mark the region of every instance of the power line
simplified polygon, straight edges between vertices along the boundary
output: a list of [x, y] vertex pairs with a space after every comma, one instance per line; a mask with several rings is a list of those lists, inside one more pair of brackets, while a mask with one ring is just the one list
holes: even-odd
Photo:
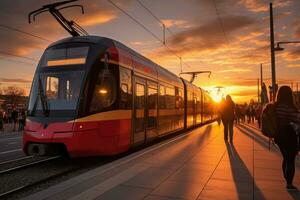
[[145, 26], [137, 20], [124, 10], [112, 1], [110, 0], [106, 0], [110, 3], [115, 7], [118, 9], [131, 19], [138, 24], [146, 31], [149, 33], [158, 40], [162, 43], [164, 42], [156, 35], [152, 32]]
[[224, 25], [218, 10], [215, 0], [212, 0], [215, 8], [218, 19], [220, 25], [225, 39], [228, 44], [229, 44], [229, 41], [227, 35], [225, 31]]
[[45, 41], [50, 42], [54, 42], [50, 40], [40, 36], [32, 34], [32, 33], [27, 32], [20, 29], [15, 28], [4, 24], [0, 24], [0, 27], [5, 28], [9, 30], [18, 32], [32, 37]]
[[144, 5], [140, 0], [136, 0], [143, 8], [149, 12], [152, 16], [153, 17], [162, 25], [164, 25], [164, 24], [159, 18], [155, 16], [153, 12]]
[[0, 56], [1, 60], [6, 60], [7, 61], [19, 63], [33, 65], [35, 66], [37, 64], [33, 63], [22, 61], [15, 60], [3, 57], [1, 57]]
[[[182, 73], [182, 63], [186, 66], [190, 68], [191, 68], [191, 66], [187, 64], [182, 62], [182, 56], [177, 55], [177, 53], [166, 45], [165, 30], [167, 30], [170, 34], [171, 35], [174, 37], [175, 37], [175, 34], [166, 26], [164, 22], [157, 17], [152, 11], [139, 0], [136, 0], [145, 10], [149, 12], [152, 17], [157, 21], [159, 22], [159, 24], [163, 26], [164, 36], [164, 40], [163, 45], [172, 53], [178, 58], [180, 59], [181, 71]], [[186, 45], [181, 45], [184, 46]]]
[[[149, 33], [160, 42], [172, 53], [178, 58], [179, 58], [182, 63], [182, 57], [178, 55], [172, 50], [167, 46], [166, 45], [164, 41], [162, 40], [156, 35], [152, 32], [146, 27], [132, 16], [128, 13], [113, 2], [110, 0], [106, 0], [109, 2], [114, 6], [121, 11], [127, 16], [139, 25], [145, 30]], [[157, 17], [155, 17], [160, 23], [164, 25]], [[189, 65], [185, 64], [186, 66], [190, 67]], [[152, 13], [153, 17], [155, 15], [150, 11]], [[146, 8], [145, 6], [142, 7]], [[139, 2], [140, 4], [142, 3], [140, 2]], [[148, 8], [147, 10], [149, 10]], [[182, 69], [181, 70], [182, 72]]]
[[0, 54], [9, 56], [14, 57], [22, 58], [25, 59], [29, 60], [38, 61], [37, 59], [30, 57], [17, 55], [15, 54], [2, 51], [0, 51]]
[[157, 17], [150, 9], [143, 4], [140, 0], [136, 0], [143, 8], [149, 12], [151, 16], [157, 20], [160, 24], [164, 26], [167, 31], [172, 35], [174, 36], [175, 34], [166, 26], [164, 22]]

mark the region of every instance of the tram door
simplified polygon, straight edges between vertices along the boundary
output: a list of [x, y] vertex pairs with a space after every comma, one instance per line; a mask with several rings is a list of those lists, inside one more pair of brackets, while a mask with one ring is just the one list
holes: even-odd
[[146, 140], [148, 141], [153, 139], [157, 137], [158, 135], [157, 123], [157, 119], [158, 115], [157, 116], [158, 100], [158, 87], [157, 83], [147, 80], [147, 92], [146, 116], [147, 121], [146, 126]]
[[143, 79], [135, 77], [134, 100], [134, 104], [133, 123], [134, 127], [133, 134], [133, 141], [134, 145], [140, 144], [145, 142], [146, 138], [146, 81]]

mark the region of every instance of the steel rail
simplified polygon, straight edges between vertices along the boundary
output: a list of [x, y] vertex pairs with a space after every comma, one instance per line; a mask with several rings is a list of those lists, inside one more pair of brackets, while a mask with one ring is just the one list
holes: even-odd
[[18, 159], [9, 160], [1, 162], [0, 161], [0, 165], [2, 165], [12, 163], [18, 161], [27, 159], [35, 157], [33, 156], [25, 156], [27, 157], [16, 158]]
[[0, 171], [0, 175], [5, 174], [3, 173], [8, 173], [14, 171], [24, 168], [29, 167], [27, 166], [32, 166], [38, 164], [48, 161], [56, 159], [62, 157], [60, 156], [55, 156], [53, 157], [52, 157], [45, 159], [30, 163], [22, 165], [15, 167]]

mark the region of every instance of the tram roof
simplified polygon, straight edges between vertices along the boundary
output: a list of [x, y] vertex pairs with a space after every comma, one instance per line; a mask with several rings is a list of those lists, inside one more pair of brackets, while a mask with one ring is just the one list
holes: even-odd
[[135, 56], [143, 60], [152, 65], [152, 67], [155, 67], [159, 75], [161, 75], [165, 77], [168, 77], [168, 79], [172, 79], [177, 82], [181, 82], [180, 78], [175, 74], [171, 72], [163, 67], [155, 63], [149, 59], [140, 54], [123, 44], [122, 43], [110, 38], [103, 37], [97, 36], [92, 36], [90, 35], [88, 36], [69, 37], [57, 41], [49, 45], [48, 48], [64, 43], [75, 43], [73, 42], [85, 43], [104, 44], [108, 46], [113, 46], [121, 48], [125, 50], [134, 56]]

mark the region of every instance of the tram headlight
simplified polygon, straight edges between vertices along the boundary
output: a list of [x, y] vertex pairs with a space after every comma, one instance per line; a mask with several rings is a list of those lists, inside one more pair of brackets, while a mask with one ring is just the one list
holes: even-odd
[[103, 88], [101, 88], [100, 90], [99, 88], [99, 93], [103, 95], [104, 95], [108, 93], [107, 89]]

